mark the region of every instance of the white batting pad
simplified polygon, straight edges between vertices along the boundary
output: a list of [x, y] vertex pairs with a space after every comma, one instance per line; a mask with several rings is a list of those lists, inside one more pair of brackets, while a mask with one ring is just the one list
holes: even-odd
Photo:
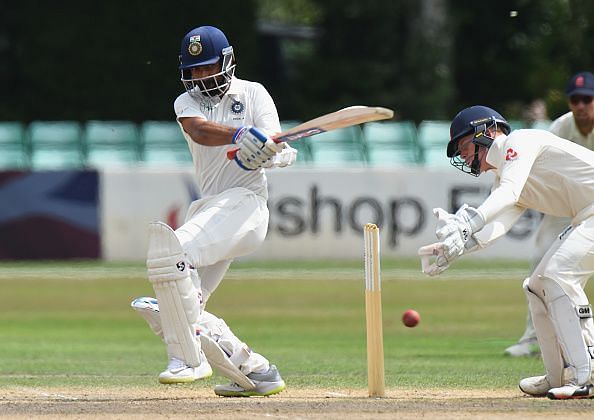
[[205, 334], [201, 334], [200, 337], [202, 348], [210, 364], [214, 367], [219, 370], [221, 374], [230, 379], [242, 387], [247, 390], [251, 390], [255, 388], [255, 384], [234, 365], [227, 355], [216, 342]]
[[581, 319], [592, 318], [591, 310], [589, 305], [576, 306], [562, 288], [553, 280], [546, 277], [541, 277], [545, 293], [545, 297], [547, 305], [551, 313], [551, 319], [555, 328], [567, 362], [570, 368], [574, 366], [577, 385], [584, 385], [590, 382], [592, 373], [591, 368], [591, 357], [584, 339], [583, 330]]
[[199, 366], [200, 341], [196, 336], [195, 328], [198, 322], [200, 314], [200, 292], [194, 285], [190, 277], [189, 268], [181, 245], [172, 229], [164, 223], [154, 222], [149, 225], [149, 241], [147, 259], [148, 277], [154, 288], [159, 305], [161, 324], [169, 357], [176, 357], [192, 367]]
[[564, 362], [553, 323], [550, 318], [544, 302], [528, 288], [529, 277], [523, 282], [523, 288], [528, 300], [528, 304], [536, 332], [537, 337], [541, 351], [542, 358], [547, 374], [547, 378], [551, 387], [558, 387], [564, 385], [563, 372]]

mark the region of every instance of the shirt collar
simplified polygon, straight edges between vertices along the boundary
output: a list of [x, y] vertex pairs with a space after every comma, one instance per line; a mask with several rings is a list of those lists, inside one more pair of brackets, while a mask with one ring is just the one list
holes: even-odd
[[202, 98], [216, 107], [226, 96], [231, 95], [237, 95], [241, 93], [241, 87], [238, 79], [233, 76], [228, 90], [222, 97], [217, 96], [213, 97], [206, 96], [201, 94]]
[[231, 80], [230, 86], [227, 92], [226, 91], [226, 95], [236, 95], [241, 93], [241, 89], [240, 84], [238, 80], [234, 75]]

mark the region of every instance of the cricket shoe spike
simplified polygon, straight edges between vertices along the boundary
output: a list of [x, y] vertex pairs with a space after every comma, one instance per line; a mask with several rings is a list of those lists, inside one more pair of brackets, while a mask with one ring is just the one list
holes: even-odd
[[275, 365], [270, 365], [269, 370], [263, 373], [251, 373], [246, 376], [255, 384], [255, 388], [251, 390], [247, 390], [236, 383], [232, 383], [228, 385], [217, 385], [214, 390], [216, 395], [227, 397], [240, 397], [263, 396], [268, 396], [277, 394], [284, 390], [286, 386]]
[[195, 367], [191, 367], [187, 365], [182, 361], [174, 357], [170, 359], [167, 369], [159, 375], [159, 382], [163, 384], [172, 384], [189, 383], [212, 376], [213, 371], [203, 354], [201, 356], [201, 362], [199, 366]]
[[590, 384], [580, 386], [569, 384], [557, 388], [553, 388], [548, 391], [547, 396], [550, 399], [556, 400], [569, 399], [583, 399], [594, 398], [594, 385]]
[[526, 394], [530, 395], [534, 397], [545, 397], [551, 388], [551, 386], [546, 376], [544, 375], [542, 376], [538, 376], [525, 378], [520, 381], [519, 386], [520, 390]]

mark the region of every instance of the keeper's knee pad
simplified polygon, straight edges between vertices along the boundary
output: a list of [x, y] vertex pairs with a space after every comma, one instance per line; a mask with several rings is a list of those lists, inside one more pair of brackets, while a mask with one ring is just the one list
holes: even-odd
[[592, 366], [592, 343], [587, 343], [585, 337], [590, 337], [590, 332], [585, 324], [592, 321], [592, 311], [590, 305], [576, 305], [557, 282], [541, 275], [540, 279], [543, 287], [545, 304], [550, 313], [550, 318], [554, 326], [566, 362], [569, 368], [575, 368], [576, 385], [583, 385], [591, 382]]
[[541, 351], [542, 359], [547, 375], [547, 379], [552, 387], [558, 387], [564, 385], [563, 372], [564, 362], [556, 331], [545, 304], [540, 298], [529, 289], [529, 277], [523, 282], [523, 288], [527, 298], [529, 309], [532, 319]]

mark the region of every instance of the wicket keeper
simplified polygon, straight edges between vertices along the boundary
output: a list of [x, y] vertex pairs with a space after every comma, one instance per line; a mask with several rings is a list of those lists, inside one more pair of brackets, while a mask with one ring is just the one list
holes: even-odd
[[496, 110], [478, 105], [464, 109], [457, 114], [451, 124], [446, 153], [455, 167], [472, 176], [478, 176], [487, 171], [493, 171], [496, 177], [491, 193], [477, 209], [463, 205], [454, 215], [439, 209], [434, 210], [439, 219], [436, 231], [438, 242], [419, 249], [421, 255], [430, 248], [436, 257], [434, 262], [423, 270], [429, 275], [441, 274], [458, 257], [484, 248], [506, 233], [527, 208], [534, 209], [548, 215], [571, 218], [571, 222], [556, 239], [532, 273], [523, 283], [546, 371], [545, 375], [522, 379], [518, 385], [524, 393], [534, 396], [547, 396], [552, 399], [574, 399], [594, 397], [592, 370], [594, 355], [594, 328], [591, 305], [584, 291], [585, 284], [594, 271], [594, 152], [573, 142], [561, 138], [545, 130], [529, 129], [511, 131], [509, 123]]

